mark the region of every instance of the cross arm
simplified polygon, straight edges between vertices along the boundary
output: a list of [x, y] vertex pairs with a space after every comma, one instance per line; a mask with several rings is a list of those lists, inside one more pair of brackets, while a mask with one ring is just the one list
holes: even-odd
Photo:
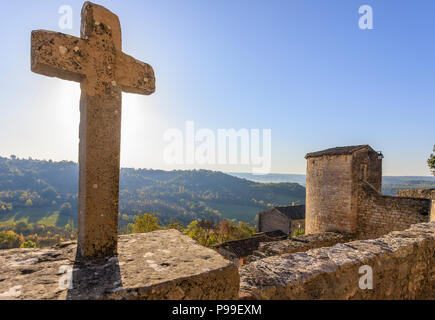
[[37, 30], [32, 32], [31, 37], [31, 70], [36, 73], [51, 77], [55, 77], [67, 80], [79, 82], [83, 79], [86, 60], [85, 48], [88, 44], [83, 39], [60, 33], [42, 30]]
[[121, 53], [118, 59], [117, 76], [117, 80], [121, 86], [123, 91], [128, 93], [132, 93], [146, 95], [152, 95], [155, 91], [155, 76], [153, 68], [149, 65], [138, 60], [124, 53]]

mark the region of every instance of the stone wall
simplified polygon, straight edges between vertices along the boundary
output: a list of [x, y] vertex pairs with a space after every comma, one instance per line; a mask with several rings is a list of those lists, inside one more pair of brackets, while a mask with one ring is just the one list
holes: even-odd
[[120, 236], [118, 256], [92, 264], [81, 263], [76, 258], [76, 242], [64, 243], [52, 248], [42, 249], [17, 249], [0, 251], [0, 299], [47, 300], [69, 299], [74, 300], [101, 299], [121, 299], [172, 300], [177, 299], [196, 300], [237, 299], [239, 289], [239, 277], [237, 268], [214, 251], [198, 245], [195, 241], [175, 230], [164, 230], [149, 233]]
[[402, 197], [420, 198], [425, 199], [430, 199], [432, 200], [430, 217], [430, 221], [435, 221], [435, 189], [409, 189], [407, 190], [398, 190], [397, 195], [397, 196]]
[[267, 243], [261, 243], [258, 248], [248, 260], [250, 262], [256, 261], [267, 257], [291, 253], [307, 251], [311, 249], [332, 246], [339, 243], [343, 243], [352, 240], [352, 235], [339, 233], [328, 232], [326, 233], [302, 235], [279, 241]]
[[[380, 192], [382, 191], [382, 159], [380, 158], [378, 153], [371, 150], [363, 149], [362, 150], [356, 151], [353, 156], [352, 170], [353, 174], [353, 181], [356, 182], [360, 180], [364, 180], [373, 186], [377, 190]], [[359, 190], [354, 189], [355, 193]]]
[[285, 233], [285, 234], [289, 234], [291, 221], [288, 217], [277, 210], [274, 208], [260, 213], [259, 217], [258, 226], [258, 232], [269, 232], [279, 230]]
[[360, 182], [360, 191], [358, 194], [358, 224], [357, 237], [360, 239], [367, 239], [379, 237], [392, 231], [396, 231], [403, 230], [409, 227], [413, 224], [429, 221], [429, 217], [431, 206], [431, 200], [425, 199], [408, 198], [389, 196], [383, 196], [368, 183]]
[[[435, 299], [435, 222], [412, 225], [409, 230], [394, 232], [378, 239], [353, 241], [345, 244], [338, 244], [332, 247], [315, 249], [306, 252], [280, 255], [258, 260], [239, 269], [241, 280], [240, 296], [244, 299], [395, 299]], [[360, 270], [361, 266], [370, 266], [373, 271], [373, 289], [361, 289], [359, 285], [361, 277]]]
[[431, 199], [435, 199], [435, 189], [408, 189], [406, 190], [398, 190], [397, 192], [397, 196], [402, 197], [414, 198]]

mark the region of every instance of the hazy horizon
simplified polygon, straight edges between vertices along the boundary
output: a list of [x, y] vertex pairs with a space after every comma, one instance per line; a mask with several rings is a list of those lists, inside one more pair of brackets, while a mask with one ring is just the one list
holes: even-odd
[[[172, 170], [156, 168], [148, 167], [137, 167], [121, 166], [121, 169], [149, 170], [175, 171], [204, 170], [219, 172], [234, 176], [239, 174], [244, 175], [249, 175], [255, 177], [261, 177], [277, 175], [281, 175], [285, 176], [288, 175], [301, 176], [305, 176], [307, 173], [290, 173], [274, 172], [266, 174], [254, 174], [251, 172], [246, 172], [226, 171], [205, 169], [201, 168], [185, 169], [170, 169]], [[78, 161], [70, 160], [63, 160], [43, 159], [35, 158], [30, 156], [26, 156], [22, 157], [15, 154], [12, 154], [7, 156], [3, 155], [0, 155], [0, 158], [6, 158], [10, 159], [12, 155], [16, 156], [21, 160], [29, 160], [29, 159], [37, 161], [45, 161], [62, 162], [66, 161], [67, 162], [72, 162], [78, 165]], [[433, 178], [435, 181], [435, 176], [429, 175], [387, 175], [383, 174], [383, 177], [396, 177], [401, 178], [399, 177], [405, 178], [409, 177], [410, 178], [414, 177], [427, 178]]]

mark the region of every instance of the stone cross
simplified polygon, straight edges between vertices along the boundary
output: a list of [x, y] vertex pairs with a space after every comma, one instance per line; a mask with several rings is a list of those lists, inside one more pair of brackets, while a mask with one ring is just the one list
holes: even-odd
[[89, 2], [85, 2], [82, 11], [81, 38], [59, 33], [41, 30], [33, 31], [31, 37], [31, 68], [33, 72], [52, 77], [79, 82], [81, 86], [80, 112], [79, 179], [78, 253], [82, 258], [93, 259], [109, 257], [117, 254], [120, 157], [122, 92], [150, 95], [155, 92], [155, 79], [152, 67], [122, 52], [121, 35], [121, 26], [117, 16], [105, 8]]

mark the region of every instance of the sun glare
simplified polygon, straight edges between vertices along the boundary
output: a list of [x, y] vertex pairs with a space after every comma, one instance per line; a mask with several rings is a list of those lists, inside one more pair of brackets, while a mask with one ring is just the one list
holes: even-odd
[[131, 94], [123, 94], [122, 127], [121, 160], [121, 165], [124, 166], [140, 168], [146, 167], [150, 167], [161, 162], [162, 156], [163, 141], [162, 139], [163, 133], [167, 126], [167, 122], [159, 113], [149, 97]]

